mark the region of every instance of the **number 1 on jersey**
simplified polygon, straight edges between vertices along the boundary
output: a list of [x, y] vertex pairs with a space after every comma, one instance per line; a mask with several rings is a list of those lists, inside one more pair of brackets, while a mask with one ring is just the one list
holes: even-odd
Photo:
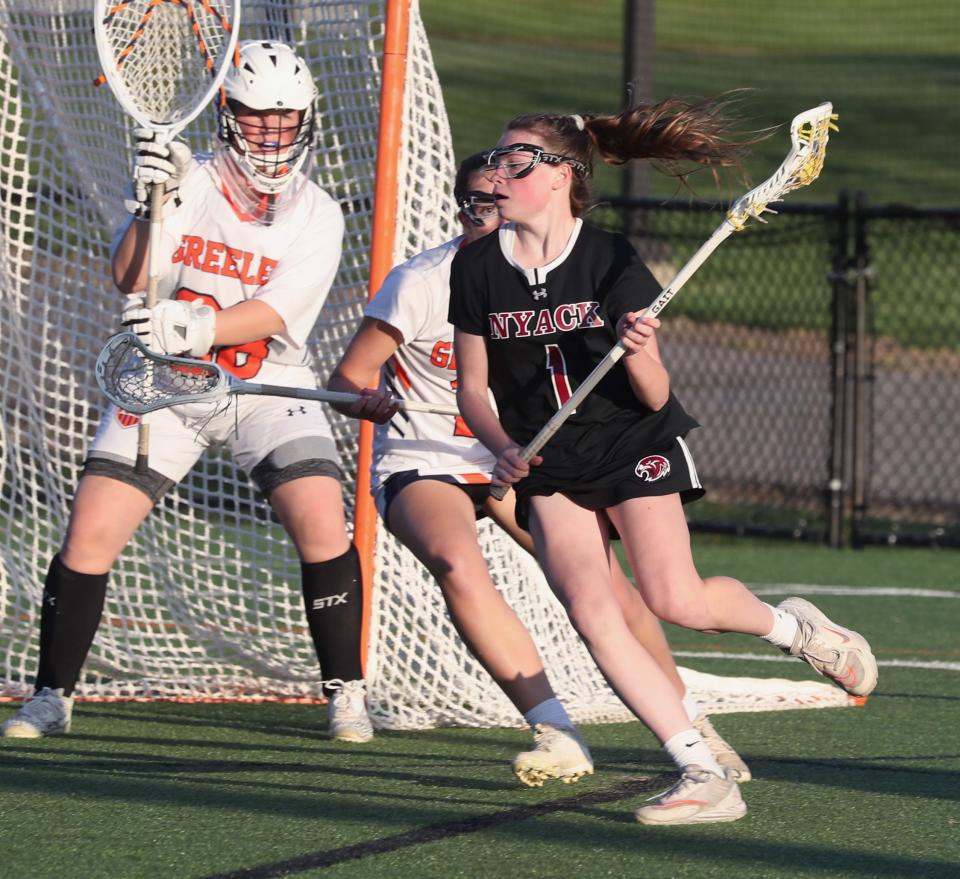
[[565, 361], [562, 351], [557, 344], [546, 344], [546, 365], [551, 378], [551, 382], [557, 403], [558, 410], [571, 397], [572, 393]]

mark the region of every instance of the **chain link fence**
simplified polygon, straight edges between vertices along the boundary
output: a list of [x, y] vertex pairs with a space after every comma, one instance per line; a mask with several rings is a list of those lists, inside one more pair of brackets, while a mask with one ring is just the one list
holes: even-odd
[[960, 427], [960, 261], [960, 210], [919, 210], [898, 206], [870, 207], [860, 198], [851, 213], [853, 243], [846, 284], [850, 322], [846, 346], [853, 371], [846, 378], [853, 397], [849, 406], [852, 422], [851, 500], [853, 505], [853, 543], [879, 542], [960, 544], [960, 466], [956, 440]]
[[[955, 452], [960, 417], [960, 300], [957, 295], [960, 210], [868, 206], [862, 194], [851, 200], [842, 194], [834, 205], [779, 205], [778, 215], [727, 240], [669, 305], [660, 335], [676, 393], [702, 426], [688, 437], [708, 496], [687, 510], [693, 529], [812, 539], [836, 545], [884, 542], [960, 545], [960, 462]], [[608, 198], [590, 215], [593, 223], [626, 232], [664, 285], [669, 281], [723, 218], [718, 205], [696, 201]]]

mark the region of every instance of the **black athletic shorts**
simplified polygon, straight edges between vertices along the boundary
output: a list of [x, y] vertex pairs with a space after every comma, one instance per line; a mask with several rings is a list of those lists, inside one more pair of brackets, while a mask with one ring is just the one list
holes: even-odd
[[[692, 456], [684, 440], [678, 436], [664, 447], [649, 450], [636, 459], [632, 459], [616, 471], [607, 475], [602, 481], [578, 483], [574, 485], [552, 485], [544, 480], [524, 479], [514, 485], [517, 495], [516, 517], [519, 526], [529, 531], [529, 499], [534, 496], [547, 496], [560, 492], [582, 507], [596, 511], [607, 509], [631, 498], [680, 494], [681, 502], [685, 504], [702, 498], [705, 492], [700, 482]], [[611, 526], [611, 536], [618, 537], [614, 530]]]
[[465, 483], [450, 475], [444, 474], [434, 474], [422, 475], [415, 469], [395, 473], [390, 476], [377, 494], [377, 506], [384, 522], [389, 529], [389, 510], [392, 503], [403, 488], [419, 480], [432, 480], [453, 485], [462, 490], [470, 499], [473, 504], [477, 520], [485, 517], [482, 507], [490, 495], [491, 483]]

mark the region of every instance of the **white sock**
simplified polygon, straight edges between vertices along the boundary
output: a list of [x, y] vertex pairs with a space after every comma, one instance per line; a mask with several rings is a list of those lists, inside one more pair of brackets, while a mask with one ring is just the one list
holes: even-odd
[[564, 707], [555, 696], [540, 703], [524, 714], [525, 721], [532, 727], [538, 724], [547, 724], [560, 727], [570, 727], [574, 726]]
[[762, 636], [764, 640], [782, 649], [791, 649], [799, 629], [799, 624], [796, 617], [771, 605], [766, 604], [773, 614], [774, 618], [773, 629], [766, 635]]
[[686, 691], [682, 699], [682, 704], [691, 723], [701, 714], [701, 711], [698, 703], [689, 691]]
[[723, 778], [725, 773], [697, 730], [691, 728], [673, 736], [664, 743], [663, 747], [678, 767], [682, 770], [691, 765], [696, 765]]

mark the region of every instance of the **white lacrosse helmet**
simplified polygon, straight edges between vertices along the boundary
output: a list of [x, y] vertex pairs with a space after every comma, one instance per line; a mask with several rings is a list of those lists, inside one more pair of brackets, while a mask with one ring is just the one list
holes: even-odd
[[[228, 153], [238, 168], [260, 194], [274, 197], [285, 191], [298, 177], [312, 151], [315, 130], [317, 90], [308, 66], [289, 46], [279, 42], [250, 40], [238, 44], [239, 64], [231, 64], [223, 84], [223, 93], [218, 112], [218, 136]], [[265, 129], [259, 143], [253, 143], [244, 136], [237, 120], [238, 105], [257, 111], [273, 110], [281, 114], [291, 110], [301, 110], [301, 117], [294, 139], [282, 149], [277, 140], [270, 140], [270, 134], [279, 135], [279, 130], [269, 131]], [[221, 176], [228, 180], [232, 175], [222, 170]]]

